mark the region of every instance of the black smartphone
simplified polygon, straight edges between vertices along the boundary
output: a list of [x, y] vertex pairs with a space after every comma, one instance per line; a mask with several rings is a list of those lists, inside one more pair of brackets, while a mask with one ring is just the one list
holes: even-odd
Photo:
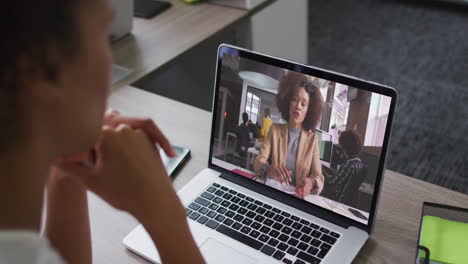
[[172, 146], [176, 154], [176, 158], [171, 158], [167, 156], [161, 148], [159, 150], [161, 158], [169, 176], [172, 176], [174, 173], [176, 171], [189, 159], [190, 155], [190, 151], [189, 149], [177, 146]]
[[149, 19], [159, 14], [172, 6], [172, 4], [168, 2], [155, 0], [134, 0], [134, 16], [137, 17]]

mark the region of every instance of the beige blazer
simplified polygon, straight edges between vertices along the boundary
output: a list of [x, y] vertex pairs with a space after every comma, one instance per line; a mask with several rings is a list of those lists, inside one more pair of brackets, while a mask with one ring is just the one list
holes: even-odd
[[[302, 130], [300, 137], [296, 162], [296, 182], [300, 182], [303, 177], [309, 177], [315, 179], [316, 186], [311, 192], [315, 194], [319, 194], [322, 191], [324, 183], [324, 178], [321, 171], [321, 166], [319, 152], [319, 145], [318, 138], [314, 132]], [[264, 142], [253, 164], [254, 170], [257, 175], [260, 175], [260, 171], [263, 165], [267, 163], [270, 158], [273, 167], [286, 164], [286, 157], [288, 137], [288, 124], [273, 124], [270, 129]]]

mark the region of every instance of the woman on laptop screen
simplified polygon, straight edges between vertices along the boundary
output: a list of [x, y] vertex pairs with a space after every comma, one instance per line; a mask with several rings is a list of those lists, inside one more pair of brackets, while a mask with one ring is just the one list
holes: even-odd
[[273, 186], [284, 186], [280, 189], [303, 198], [312, 193], [318, 194], [323, 190], [324, 180], [321, 170], [318, 139], [314, 132], [321, 115], [322, 107], [322, 97], [318, 87], [316, 87], [306, 75], [290, 71], [280, 80], [276, 99], [276, 103], [282, 117], [287, 122], [283, 124], [273, 124], [270, 129], [254, 162], [254, 170], [257, 176], [265, 180], [266, 184]]

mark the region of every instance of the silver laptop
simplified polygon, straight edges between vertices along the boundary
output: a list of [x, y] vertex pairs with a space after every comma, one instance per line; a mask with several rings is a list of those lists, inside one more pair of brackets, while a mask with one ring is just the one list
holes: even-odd
[[[208, 166], [177, 193], [187, 209], [187, 220], [194, 238], [207, 263], [239, 264], [270, 263], [351, 263], [362, 247], [373, 230], [394, 112], [396, 107], [397, 93], [391, 88], [337, 73], [276, 58], [224, 44], [218, 50], [214, 95], [212, 127]], [[258, 133], [264, 125], [268, 125], [264, 115], [265, 109], [269, 107], [271, 126], [287, 128], [287, 124], [278, 108], [277, 101], [281, 81], [291, 70], [307, 77], [308, 83], [303, 85], [313, 85], [315, 92], [320, 91], [322, 99], [322, 116], [315, 128], [308, 130], [318, 149], [311, 159], [316, 159], [314, 172], [319, 166], [324, 176], [324, 186], [322, 192], [314, 191], [304, 197], [300, 197], [293, 182], [279, 183], [275, 177], [264, 176], [264, 172], [258, 170], [259, 159], [263, 156], [263, 162], [270, 162], [271, 158], [265, 157], [265, 147], [273, 138], [272, 127], [264, 138]], [[123, 242], [131, 250], [151, 261], [160, 263], [158, 252], [141, 224], [124, 238]], [[248, 116], [247, 125], [242, 125], [244, 113]], [[272, 148], [271, 155], [281, 155]], [[311, 161], [297, 161], [300, 166]]]

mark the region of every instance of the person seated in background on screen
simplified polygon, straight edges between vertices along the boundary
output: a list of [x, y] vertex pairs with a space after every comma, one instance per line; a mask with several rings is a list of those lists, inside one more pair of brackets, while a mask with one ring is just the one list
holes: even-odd
[[319, 140], [314, 131], [317, 124], [321, 117], [322, 107], [323, 102], [319, 88], [314, 85], [306, 75], [291, 71], [289, 71], [282, 79], [279, 84], [276, 100], [277, 106], [283, 118], [288, 123], [282, 124], [273, 124], [270, 129], [258, 154], [254, 161], [254, 170], [257, 176], [263, 179], [273, 179], [284, 185], [294, 186], [298, 197], [303, 198], [311, 193], [319, 194], [323, 188], [324, 180], [321, 170], [319, 154]]
[[[205, 263], [191, 235], [186, 218], [186, 213], [171, 183], [155, 145], [159, 144], [171, 158], [176, 156], [168, 141], [151, 120], [125, 117], [114, 111], [105, 115], [106, 103], [110, 88], [112, 58], [108, 40], [113, 14], [110, 0], [85, 1], [81, 0], [18, 0], [1, 2], [3, 13], [0, 18], [4, 37], [0, 43], [1, 62], [0, 67], [0, 176], [0, 263], [69, 264], [92, 264], [92, 251], [87, 195], [88, 189], [115, 208], [129, 213], [142, 223], [158, 249], [163, 263]], [[46, 188], [47, 196], [47, 210], [43, 209]]]
[[270, 108], [265, 108], [264, 113], [264, 117], [262, 121], [262, 125], [260, 131], [259, 140], [263, 143], [269, 131], [272, 124]]
[[250, 145], [250, 131], [251, 129], [249, 123], [249, 117], [248, 115], [245, 111], [242, 115], [242, 123], [239, 125], [237, 133], [239, 139], [237, 149], [237, 151], [241, 153], [245, 153], [246, 152]]
[[362, 139], [358, 132], [351, 130], [347, 130], [340, 133], [339, 139], [339, 143], [343, 150], [346, 158], [344, 162], [341, 163], [338, 170], [334, 173], [329, 173], [325, 170], [326, 179], [325, 192], [327, 197], [338, 202], [352, 202], [347, 195], [350, 191], [357, 193], [359, 187], [366, 176], [367, 172], [367, 167], [358, 156], [363, 146]]

